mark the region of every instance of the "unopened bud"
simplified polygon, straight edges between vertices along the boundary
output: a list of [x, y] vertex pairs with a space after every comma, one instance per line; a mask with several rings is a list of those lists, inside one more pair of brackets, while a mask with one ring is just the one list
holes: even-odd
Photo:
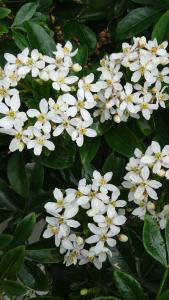
[[83, 289], [80, 291], [80, 295], [84, 296], [88, 294], [88, 289]]
[[26, 145], [22, 142], [20, 142], [18, 146], [19, 153], [20, 152], [22, 152], [25, 146]]
[[76, 87], [74, 86], [72, 86], [71, 89], [72, 92], [75, 92], [76, 91]]
[[74, 72], [78, 72], [82, 70], [82, 67], [77, 63], [75, 64], [73, 64], [72, 68]]
[[119, 241], [123, 242], [127, 242], [128, 241], [128, 237], [126, 235], [122, 234], [121, 233], [118, 237]]
[[144, 36], [140, 38], [139, 41], [139, 46], [142, 48], [144, 48], [146, 44], [146, 38]]
[[113, 118], [114, 122], [119, 123], [121, 122], [121, 120], [119, 116], [119, 115], [116, 114], [116, 116], [115, 114]]

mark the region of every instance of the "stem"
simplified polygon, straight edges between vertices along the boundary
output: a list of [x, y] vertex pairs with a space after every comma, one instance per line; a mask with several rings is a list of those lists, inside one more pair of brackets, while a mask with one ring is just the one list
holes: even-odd
[[166, 280], [168, 275], [169, 269], [169, 267], [167, 267], [163, 276], [162, 282], [161, 283], [160, 288], [157, 295], [156, 299], [157, 299], [159, 295], [160, 295], [162, 291]]

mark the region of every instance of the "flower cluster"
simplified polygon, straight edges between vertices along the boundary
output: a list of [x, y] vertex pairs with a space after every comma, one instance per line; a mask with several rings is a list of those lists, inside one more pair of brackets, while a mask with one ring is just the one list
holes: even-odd
[[[46, 55], [42, 55], [37, 49], [31, 51], [27, 48], [16, 56], [8, 53], [4, 55], [7, 62], [4, 67], [4, 69], [0, 69], [0, 132], [13, 136], [12, 140], [9, 147], [10, 151], [22, 150], [26, 147], [34, 150], [34, 155], [40, 155], [44, 146], [51, 151], [55, 150], [55, 146], [51, 139], [61, 134], [65, 131], [70, 135], [71, 139], [76, 142], [79, 147], [83, 145], [84, 140], [84, 136], [93, 137], [97, 135], [96, 131], [92, 128], [92, 124], [95, 118], [99, 117], [101, 123], [113, 118], [115, 122], [127, 121], [129, 116], [137, 118], [142, 114], [144, 118], [149, 119], [153, 111], [161, 107], [165, 108], [165, 101], [169, 99], [168, 95], [165, 91], [167, 82], [169, 84], [169, 68], [165, 66], [169, 63], [169, 55], [166, 50], [167, 42], [158, 45], [156, 40], [147, 42], [145, 37], [140, 38], [134, 38], [134, 44], [130, 45], [126, 43], [122, 44], [123, 53], [113, 53], [101, 60], [101, 65], [97, 70], [102, 73], [96, 81], [93, 72], [83, 77], [77, 76], [77, 73], [83, 69], [75, 60], [75, 56], [78, 50], [73, 51], [73, 46], [69, 41], [63, 46], [58, 43], [52, 57]], [[39, 103], [39, 107], [30, 107], [26, 112], [24, 102], [19, 84], [20, 80], [25, 79], [28, 74], [35, 80], [42, 82], [48, 81], [55, 92], [54, 98], [42, 99]]]
[[79, 181], [77, 190], [70, 188], [65, 190], [64, 193], [59, 189], [55, 187], [54, 194], [55, 202], [47, 202], [45, 206], [46, 211], [53, 217], [46, 217], [46, 221], [48, 224], [47, 228], [44, 232], [42, 237], [46, 238], [55, 237], [55, 243], [56, 247], [60, 247], [60, 253], [65, 254], [64, 259], [64, 263], [68, 266], [72, 264], [77, 264], [82, 265], [90, 262], [94, 264], [96, 268], [100, 269], [102, 267], [102, 263], [107, 260], [107, 256], [111, 256], [110, 248], [116, 245], [116, 238], [121, 241], [127, 241], [127, 237], [123, 234], [120, 234], [121, 226], [126, 222], [125, 211], [123, 208], [126, 204], [126, 201], [118, 199], [120, 192], [117, 187], [110, 183], [112, 176], [112, 172], [108, 172], [103, 177], [98, 171], [94, 171], [93, 174], [92, 183], [88, 184], [84, 178]]
[[[169, 145], [166, 145], [162, 150], [158, 142], [152, 141], [151, 145], [147, 149], [143, 154], [139, 149], [135, 149], [134, 153], [134, 157], [131, 157], [126, 167], [127, 173], [124, 178], [125, 180], [122, 184], [125, 188], [129, 189], [128, 200], [134, 202], [137, 206], [132, 212], [133, 215], [137, 216], [141, 219], [144, 219], [145, 214], [149, 214], [159, 222], [161, 229], [165, 228], [167, 218], [169, 214], [169, 204], [166, 203], [168, 191], [167, 192], [168, 184], [166, 186], [165, 183], [169, 178]], [[159, 189], [163, 186], [163, 191], [161, 194]]]
[[164, 42], [158, 46], [157, 40], [149, 41], [147, 42], [145, 37], [133, 38], [133, 44], [122, 43], [122, 53], [113, 53], [100, 61], [100, 66], [97, 70], [101, 72], [100, 80], [105, 87], [97, 94], [97, 108], [94, 112], [94, 116], [100, 116], [100, 122], [105, 122], [105, 121], [113, 118], [115, 122], [127, 121], [129, 117], [139, 118], [141, 113], [145, 119], [149, 120], [153, 111], [158, 109], [160, 106], [165, 108], [165, 101], [169, 99], [169, 95], [165, 92], [166, 86], [169, 82], [169, 68], [165, 66], [169, 64], [169, 54], [166, 49], [169, 42]]

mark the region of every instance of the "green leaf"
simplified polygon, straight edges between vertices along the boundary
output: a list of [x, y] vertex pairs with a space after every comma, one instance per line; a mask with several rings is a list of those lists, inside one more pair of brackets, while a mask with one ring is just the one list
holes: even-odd
[[25, 25], [25, 29], [26, 29], [29, 42], [32, 49], [37, 49], [44, 54], [51, 56], [53, 56], [53, 51], [56, 50], [56, 46], [54, 41], [52, 38], [40, 25], [33, 22], [28, 21], [24, 23]]
[[62, 169], [70, 167], [74, 162], [76, 152], [76, 148], [75, 143], [74, 143], [71, 141], [60, 137], [56, 139], [56, 147], [55, 149], [49, 156], [41, 155], [40, 158], [36, 158], [36, 161], [45, 166], [50, 168], [57, 169]]
[[2, 19], [8, 16], [11, 12], [11, 10], [7, 8], [0, 7], [0, 19]]
[[106, 297], [102, 296], [104, 297], [100, 296], [102, 297], [93, 298], [92, 300], [119, 300], [121, 299], [110, 296], [104, 296]]
[[5, 182], [1, 179], [0, 180], [0, 208], [6, 209], [10, 211], [17, 211], [18, 209], [18, 202], [16, 198], [16, 196], [12, 190], [8, 188], [8, 187]]
[[10, 297], [15, 296], [15, 297], [19, 296], [24, 295], [27, 291], [26, 287], [25, 287], [21, 284], [17, 282], [9, 280], [6, 280], [0, 283], [0, 287], [5, 293], [6, 294]]
[[163, 238], [161, 234], [160, 229], [158, 225], [154, 219], [150, 216], [147, 215], [145, 218], [144, 224], [143, 235], [143, 240], [144, 246], [146, 250], [155, 260], [159, 261], [162, 265], [167, 266], [167, 261], [165, 245]]
[[168, 217], [165, 229], [165, 237], [167, 252], [168, 253], [167, 256], [169, 261], [169, 219]]
[[140, 130], [145, 136], [150, 136], [148, 135], [152, 134], [153, 129], [152, 128], [150, 119], [148, 122], [146, 119], [139, 119], [136, 121], [138, 126]]
[[158, 21], [155, 25], [152, 33], [152, 39], [155, 39], [156, 38], [159, 43], [160, 43], [169, 38], [168, 28], [169, 26], [169, 10], [165, 12]]
[[35, 213], [30, 213], [30, 214], [23, 218], [23, 219], [17, 227], [14, 233], [14, 239], [12, 243], [12, 246], [17, 246], [21, 244], [24, 244], [27, 239], [29, 238], [33, 231], [34, 227], [36, 223], [36, 218]]
[[42, 291], [48, 290], [48, 278], [44, 272], [38, 266], [31, 262], [26, 262], [23, 266], [18, 275], [20, 280], [27, 286], [31, 288], [32, 289]]
[[83, 66], [87, 63], [88, 55], [88, 47], [85, 45], [81, 46], [78, 47], [78, 51], [77, 53], [74, 57], [74, 62], [77, 63], [78, 63], [82, 66]]
[[6, 33], [8, 33], [8, 31], [9, 31], [7, 26], [4, 24], [0, 24], [0, 35], [2, 35]]
[[59, 297], [45, 296], [37, 296], [39, 297], [31, 298], [31, 300], [65, 300], [63, 298]]
[[125, 176], [125, 171], [126, 159], [123, 158], [118, 156], [113, 153], [110, 153], [107, 157], [104, 163], [102, 169], [104, 174], [105, 173], [111, 171], [113, 172], [113, 175], [112, 180], [114, 184], [120, 185], [123, 180], [124, 174]]
[[147, 299], [144, 294], [143, 290], [139, 283], [131, 276], [118, 270], [115, 270], [114, 273], [114, 277], [115, 283], [121, 297], [121, 299], [126, 300], [145, 300]]
[[7, 169], [8, 178], [10, 183], [12, 187], [17, 193], [25, 198], [27, 198], [29, 193], [29, 187], [28, 180], [25, 168], [25, 166], [22, 153], [17, 152], [13, 154], [12, 154], [8, 162]]
[[0, 264], [0, 279], [5, 278], [9, 277], [7, 276], [10, 275], [10, 277], [13, 273], [15, 275], [20, 269], [23, 263], [24, 259], [25, 251], [25, 247], [23, 246], [19, 246], [9, 251], [3, 256], [1, 261]]
[[28, 47], [28, 42], [24, 34], [23, 34], [19, 32], [13, 31], [12, 34], [12, 36], [18, 48], [21, 50], [26, 49], [24, 48]]
[[26, 255], [27, 259], [35, 261], [39, 263], [45, 264], [48, 263], [57, 263], [63, 260], [62, 259], [61, 255], [58, 252], [56, 248], [51, 248], [53, 249], [44, 249], [30, 250], [26, 250]]
[[12, 241], [13, 240], [13, 236], [8, 234], [0, 234], [0, 249], [6, 248]]
[[14, 20], [13, 25], [13, 26], [17, 26], [22, 24], [26, 21], [30, 20], [35, 13], [37, 8], [37, 4], [35, 3], [30, 3], [32, 2], [28, 3], [27, 3], [22, 6], [17, 13]]
[[101, 141], [100, 137], [96, 137], [98, 138], [86, 138], [84, 143], [82, 147], [81, 147], [79, 151], [80, 151], [80, 155], [82, 164], [87, 164], [91, 162], [93, 160], [97, 153], [99, 149]]
[[127, 157], [131, 157], [132, 156], [135, 149], [136, 148], [141, 148], [141, 150], [143, 146], [135, 134], [128, 128], [124, 125], [118, 125], [112, 127], [105, 136], [105, 139], [107, 143], [112, 150], [117, 152]]
[[26, 170], [29, 182], [30, 192], [31, 196], [34, 197], [40, 192], [43, 186], [44, 176], [44, 168], [41, 164], [35, 163], [28, 163], [26, 166]]
[[158, 297], [156, 300], [168, 300], [169, 298], [169, 289], [167, 290], [159, 296]]
[[133, 10], [118, 23], [117, 28], [117, 38], [121, 40], [122, 39], [126, 39], [130, 37], [132, 37], [148, 28], [149, 27], [156, 22], [161, 15], [163, 9], [158, 9], [147, 7], [140, 7], [142, 8], [137, 8]]
[[166, 1], [169, 1], [167, 0], [162, 0], [164, 1], [158, 0], [153, 1], [155, 0], [131, 0], [136, 3], [149, 5], [154, 6], [161, 6], [166, 5]]

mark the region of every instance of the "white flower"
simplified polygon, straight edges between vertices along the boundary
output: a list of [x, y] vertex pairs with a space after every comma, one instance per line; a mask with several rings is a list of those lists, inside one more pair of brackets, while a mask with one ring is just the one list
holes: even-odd
[[60, 57], [68, 56], [72, 57], [76, 55], [78, 51], [78, 49], [76, 49], [76, 50], [72, 52], [73, 48], [73, 47], [70, 41], [67, 41], [64, 47], [62, 47], [62, 45], [58, 43], [57, 43], [56, 47], [57, 51], [56, 52], [52, 52], [56, 55], [60, 55]]
[[74, 142], [75, 140], [77, 144], [80, 148], [83, 145], [84, 141], [84, 136], [91, 137], [95, 137], [97, 134], [95, 130], [90, 128], [87, 128], [93, 123], [93, 119], [90, 119], [86, 121], [83, 121], [79, 119], [75, 120], [72, 119], [72, 122], [76, 128], [72, 133], [72, 139]]
[[74, 201], [77, 204], [83, 207], [84, 206], [88, 203], [90, 199], [88, 195], [89, 194], [91, 190], [91, 186], [86, 184], [86, 179], [84, 178], [80, 180], [78, 186], [78, 190], [74, 189], [67, 189], [66, 192], [68, 198], [70, 202]]
[[15, 98], [19, 98], [19, 91], [17, 89], [13, 88], [11, 90], [10, 86], [10, 82], [7, 81], [7, 80], [4, 82], [0, 83], [0, 101], [1, 103], [4, 98], [6, 104], [9, 105], [10, 105], [11, 99], [13, 100], [11, 101], [15, 101]]
[[64, 113], [60, 114], [62, 115], [53, 115], [51, 119], [52, 119], [52, 121], [58, 124], [59, 124], [53, 132], [53, 136], [59, 136], [65, 129], [67, 133], [71, 136], [74, 130], [73, 123], [72, 125], [72, 120]]
[[137, 101], [138, 106], [139, 104], [140, 110], [142, 113], [142, 114], [146, 120], [149, 120], [151, 115], [153, 111], [153, 110], [157, 110], [158, 108], [158, 103], [153, 104], [152, 101], [152, 94], [150, 93], [145, 94], [142, 98], [141, 96]]
[[100, 270], [102, 268], [102, 264], [99, 260], [95, 252], [95, 248], [93, 247], [92, 246], [89, 250], [83, 249], [81, 252], [81, 254], [79, 258], [79, 265], [83, 265], [89, 263], [93, 263], [96, 268]]
[[91, 73], [85, 77], [79, 80], [78, 85], [79, 89], [78, 90], [78, 96], [82, 99], [86, 98], [86, 100], [90, 102], [94, 102], [94, 98], [92, 93], [94, 92], [98, 92], [102, 87], [103, 86], [99, 84], [101, 83], [93, 83], [94, 79], [94, 75], [95, 74]]
[[34, 127], [38, 129], [42, 129], [44, 132], [45, 133], [50, 133], [51, 129], [51, 125], [49, 121], [48, 103], [46, 100], [47, 99], [42, 99], [39, 104], [40, 112], [36, 109], [30, 109], [27, 111], [27, 115], [31, 118], [37, 118], [37, 120], [34, 125]]
[[93, 181], [92, 188], [97, 191], [99, 188], [101, 192], [107, 194], [109, 190], [110, 191], [116, 191], [117, 189], [114, 185], [109, 183], [109, 182], [112, 178], [113, 174], [112, 172], [107, 172], [104, 176], [100, 176], [102, 175], [97, 171], [95, 170], [93, 173], [93, 178], [92, 183]]
[[42, 53], [41, 55], [37, 49], [33, 49], [29, 58], [28, 53], [25, 53], [25, 55], [22, 55], [22, 60], [24, 63], [24, 65], [20, 67], [18, 71], [18, 75], [24, 76], [31, 72], [32, 77], [37, 77], [39, 75], [40, 71], [41, 70], [45, 67], [45, 63], [43, 59], [42, 58]]
[[53, 142], [49, 141], [50, 137], [50, 134], [42, 134], [41, 131], [35, 128], [34, 129], [33, 133], [35, 137], [36, 138], [28, 140], [27, 144], [27, 148], [30, 149], [34, 148], [34, 154], [38, 156], [41, 154], [43, 146], [44, 148], [45, 146], [48, 150], [53, 151], [55, 148], [55, 144], [54, 146]]
[[55, 115], [62, 114], [62, 113], [67, 111], [68, 109], [68, 104], [66, 104], [63, 100], [62, 96], [59, 96], [59, 97], [56, 102], [51, 98], [50, 97], [48, 102], [50, 110], [49, 114], [50, 118], [50, 119], [54, 118]]
[[58, 213], [62, 211], [62, 209], [66, 207], [67, 205], [68, 207], [69, 202], [67, 201], [67, 197], [64, 197], [62, 191], [60, 189], [56, 188], [55, 189], [53, 193], [54, 197], [56, 200], [56, 202], [47, 202], [44, 207], [45, 207], [45, 208], [48, 213], [53, 212], [54, 212]]
[[5, 71], [8, 70], [13, 71], [18, 70], [19, 72], [19, 69], [23, 66], [25, 61], [25, 57], [27, 57], [29, 53], [29, 49], [27, 48], [26, 47], [23, 51], [16, 56], [13, 56], [15, 55], [9, 53], [5, 53], [4, 56], [7, 61], [7, 64], [5, 66]]
[[156, 69], [154, 69], [156, 70], [152, 72], [153, 75], [156, 80], [155, 87], [159, 90], [160, 90], [162, 86], [162, 82], [167, 83], [165, 84], [169, 84], [169, 76], [166, 75], [169, 75], [169, 68], [167, 67], [166, 67], [161, 70], [163, 71], [160, 71]]
[[55, 90], [61, 90], [65, 92], [69, 92], [71, 89], [69, 85], [73, 84], [74, 83], [78, 80], [78, 77], [76, 76], [67, 76], [69, 72], [69, 69], [60, 69], [56, 71], [51, 71], [50, 75], [50, 79], [53, 81], [52, 85]]
[[121, 72], [119, 72], [119, 67], [117, 66], [113, 73], [105, 69], [102, 73], [100, 77], [101, 80], [103, 80], [102, 85], [103, 85], [102, 88], [105, 89], [105, 97], [107, 98], [111, 97], [112, 94], [118, 91], [121, 91], [122, 89], [122, 85], [120, 84], [120, 80], [123, 75], [123, 73]]
[[154, 189], [158, 189], [162, 184], [159, 182], [155, 180], [152, 180], [148, 179], [150, 174], [150, 171], [148, 167], [146, 166], [144, 166], [141, 171], [140, 177], [139, 175], [137, 175], [131, 174], [130, 177], [132, 181], [138, 185], [138, 186], [134, 194], [135, 198], [140, 200], [144, 198], [144, 193], [147, 193], [151, 199], [157, 200], [158, 199], [157, 194], [154, 190]]
[[86, 239], [86, 243], [91, 244], [96, 243], [95, 249], [99, 252], [104, 246], [106, 242], [110, 247], [114, 247], [116, 244], [116, 240], [112, 238], [114, 236], [112, 232], [107, 228], [102, 228], [98, 227], [91, 223], [89, 223], [88, 226], [91, 232], [95, 234]]
[[2, 127], [6, 129], [10, 129], [13, 127], [17, 129], [17, 128], [21, 128], [26, 120], [27, 120], [27, 117], [25, 113], [23, 112], [19, 112], [20, 105], [21, 105], [19, 97], [15, 97], [13, 100], [15, 101], [10, 101], [10, 103], [9, 107], [3, 103], [0, 103], [0, 113], [6, 116], [0, 119], [0, 127]]
[[164, 93], [164, 89], [165, 90], [167, 86], [165, 86], [159, 91], [158, 89], [156, 94], [155, 96], [159, 104], [162, 108], [165, 108], [166, 107], [165, 103], [168, 99], [169, 101], [169, 95], [166, 93]]
[[11, 152], [15, 152], [13, 151], [20, 150], [18, 151], [22, 152], [25, 146], [26, 136], [25, 138], [23, 130], [22, 128], [15, 130], [17, 129], [10, 128], [12, 129], [0, 129], [0, 132], [3, 133], [13, 136], [15, 137], [11, 140], [9, 147], [9, 149]]
[[168, 54], [166, 50], [168, 43], [167, 41], [166, 41], [159, 45], [158, 44], [156, 39], [155, 38], [152, 42], [151, 40], [147, 42], [146, 47], [151, 53], [151, 55], [157, 56], [156, 55], [160, 56], [164, 56], [168, 57]]
[[133, 94], [133, 88], [131, 84], [129, 83], [127, 83], [124, 87], [124, 91], [121, 92], [121, 97], [122, 103], [120, 104], [120, 108], [123, 112], [125, 109], [129, 109], [127, 110], [132, 113], [137, 113], [139, 110], [139, 106], [137, 105], [133, 105], [137, 102], [138, 96], [138, 94], [136, 93]]
[[151, 73], [156, 67], [156, 66], [151, 60], [151, 54], [147, 52], [142, 52], [142, 53], [139, 60], [130, 64], [130, 69], [133, 73], [134, 72], [131, 78], [131, 81], [136, 82], [138, 82], [143, 75], [145, 79], [149, 84], [151, 84], [155, 82], [155, 78], [154, 78], [152, 73]]

